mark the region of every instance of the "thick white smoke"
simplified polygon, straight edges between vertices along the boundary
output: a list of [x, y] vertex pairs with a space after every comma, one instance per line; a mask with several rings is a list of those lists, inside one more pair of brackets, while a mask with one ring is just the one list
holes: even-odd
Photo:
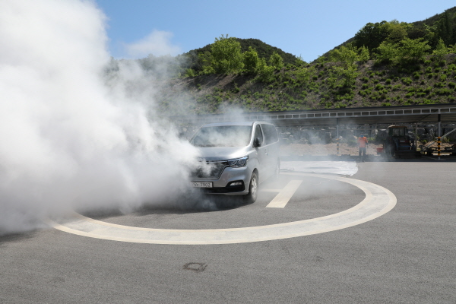
[[196, 150], [186, 142], [180, 141], [172, 127], [149, 117], [153, 111], [153, 82], [146, 80], [141, 70], [133, 64], [120, 64], [120, 70], [108, 79], [105, 75], [105, 70], [111, 59], [106, 49], [105, 17], [93, 2], [80, 0], [2, 0], [0, 6], [0, 234], [36, 228], [44, 218], [61, 214], [72, 209], [116, 208], [130, 210], [145, 203], [154, 203], [186, 189], [187, 175], [196, 155]]

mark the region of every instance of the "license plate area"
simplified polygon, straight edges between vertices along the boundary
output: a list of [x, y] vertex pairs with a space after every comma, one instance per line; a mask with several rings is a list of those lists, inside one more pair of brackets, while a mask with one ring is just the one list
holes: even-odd
[[192, 182], [193, 187], [196, 188], [213, 188], [213, 186], [212, 182]]

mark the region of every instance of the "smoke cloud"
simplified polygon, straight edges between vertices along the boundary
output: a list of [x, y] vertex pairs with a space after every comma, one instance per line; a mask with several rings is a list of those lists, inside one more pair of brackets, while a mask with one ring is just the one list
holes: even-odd
[[136, 42], [129, 44], [125, 44], [125, 48], [128, 55], [133, 58], [142, 58], [152, 54], [156, 56], [172, 55], [176, 55], [182, 52], [180, 48], [172, 44], [170, 41], [173, 35], [171, 32], [161, 31], [157, 30], [153, 30], [149, 35], [142, 39]]
[[[145, 204], [154, 204], [186, 191], [189, 172], [198, 153], [190, 144], [179, 139], [172, 125], [155, 113], [153, 100], [154, 90], [153, 83], [134, 62], [124, 62], [118, 65], [117, 71], [106, 76], [106, 69], [112, 60], [106, 49], [105, 16], [92, 1], [76, 0], [6, 0], [0, 2], [0, 146], [0, 234], [36, 229], [44, 218], [65, 214], [69, 210], [87, 210], [111, 208], [127, 211]], [[160, 39], [151, 39], [150, 43], [161, 43]]]

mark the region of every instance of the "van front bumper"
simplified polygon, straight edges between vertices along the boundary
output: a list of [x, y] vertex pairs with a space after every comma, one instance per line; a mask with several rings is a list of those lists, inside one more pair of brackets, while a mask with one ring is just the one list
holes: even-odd
[[[212, 188], [198, 188], [203, 192], [209, 194], [236, 195], [244, 195], [248, 194], [249, 190], [249, 184], [251, 176], [251, 170], [248, 166], [239, 168], [226, 167], [218, 179], [202, 178], [197, 178], [193, 177], [191, 182], [212, 182]], [[234, 182], [242, 182], [242, 185], [229, 185]]]

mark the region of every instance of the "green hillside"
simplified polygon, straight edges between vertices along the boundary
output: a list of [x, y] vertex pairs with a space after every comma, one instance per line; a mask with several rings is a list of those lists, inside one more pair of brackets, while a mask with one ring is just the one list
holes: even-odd
[[[293, 55], [285, 52], [278, 48], [265, 43], [258, 39], [249, 39], [233, 38], [239, 43], [241, 48], [241, 52], [246, 52], [250, 47], [254, 48], [257, 52], [260, 58], [269, 59], [274, 52], [279, 54], [283, 59], [285, 63], [290, 64], [294, 64], [297, 58]], [[193, 69], [197, 73], [201, 72], [203, 68], [203, 63], [200, 55], [211, 53], [212, 43], [202, 48], [192, 50], [187, 53], [181, 54], [182, 57], [187, 59], [185, 63], [185, 69]]]
[[356, 107], [391, 106], [454, 103], [456, 99], [456, 55], [451, 54], [437, 61], [432, 56], [420, 63], [407, 68], [384, 65], [377, 65], [374, 61], [370, 60], [364, 63], [356, 63], [356, 77], [349, 86], [343, 85], [347, 80], [346, 76], [337, 74], [334, 70], [343, 66], [339, 63], [318, 63], [299, 68], [293, 67], [276, 70], [268, 81], [259, 81], [253, 76], [239, 74], [227, 75], [206, 75], [181, 79], [175, 79], [170, 82], [165, 82], [157, 97], [163, 109], [176, 114], [199, 113], [217, 113], [224, 112], [229, 108], [237, 107], [249, 111], [276, 111], [343, 108]]
[[352, 39], [328, 52], [310, 64], [280, 50], [255, 39], [241, 39], [225, 36], [215, 39], [214, 43], [197, 50], [178, 56], [182, 63], [174, 68], [175, 75], [181, 75], [169, 81], [164, 81], [156, 97], [159, 101], [161, 108], [175, 114], [202, 113], [219, 113], [235, 107], [248, 111], [273, 111], [382, 106], [417, 105], [439, 103], [455, 103], [456, 96], [456, 7], [428, 19], [410, 24], [394, 20], [389, 22], [368, 23], [357, 32]]
[[[399, 22], [395, 20], [390, 22], [384, 21], [377, 23], [368, 23], [353, 37], [332, 50], [351, 44], [360, 47], [364, 45], [373, 51], [377, 48], [379, 44], [385, 40], [398, 39], [407, 37], [413, 39], [417, 39], [421, 38], [428, 41], [429, 45], [435, 48], [438, 42], [439, 38], [443, 38], [446, 45], [454, 45], [456, 42], [456, 26], [455, 22], [456, 6], [442, 13], [421, 21], [410, 23]], [[323, 55], [318, 59], [327, 58], [331, 50]]]

